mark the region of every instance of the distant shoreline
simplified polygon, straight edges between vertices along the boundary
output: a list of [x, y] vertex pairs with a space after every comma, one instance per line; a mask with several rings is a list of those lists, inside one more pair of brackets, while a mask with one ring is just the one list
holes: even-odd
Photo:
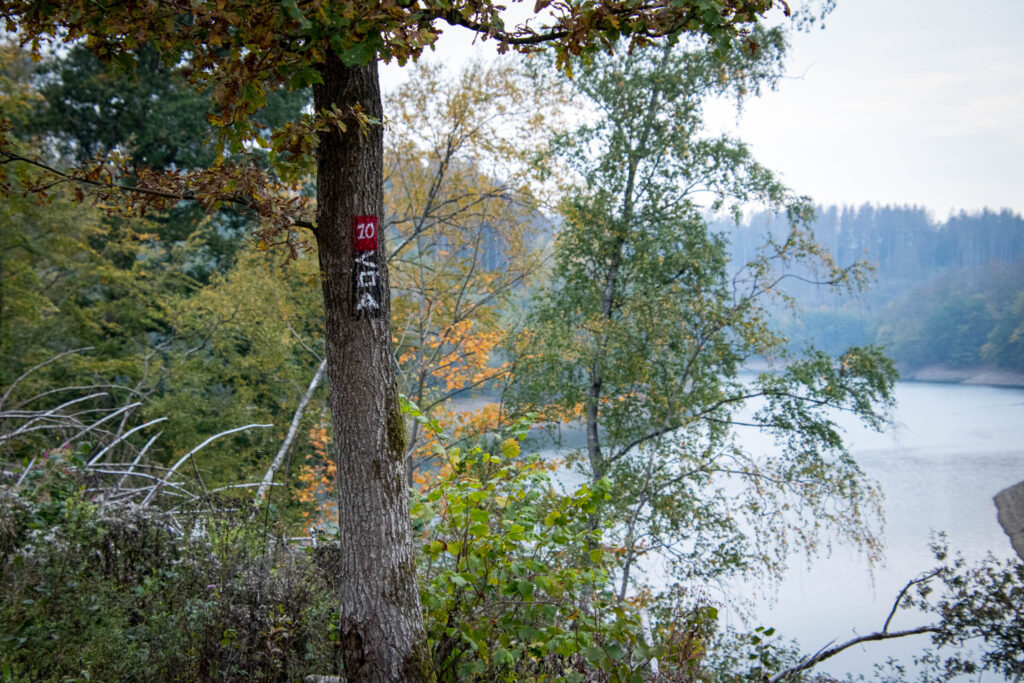
[[955, 369], [940, 365], [934, 365], [912, 370], [901, 369], [901, 380], [943, 383], [951, 383], [1005, 387], [1024, 387], [1024, 374], [991, 366], [985, 366]]
[[[920, 368], [910, 369], [904, 366], [899, 367], [901, 381], [913, 381], [937, 383], [978, 385], [1000, 387], [1024, 388], [1024, 373], [1016, 372], [992, 366], [980, 366], [954, 369], [941, 365], [933, 365]], [[770, 372], [780, 367], [759, 359], [747, 363], [743, 369], [748, 372]]]

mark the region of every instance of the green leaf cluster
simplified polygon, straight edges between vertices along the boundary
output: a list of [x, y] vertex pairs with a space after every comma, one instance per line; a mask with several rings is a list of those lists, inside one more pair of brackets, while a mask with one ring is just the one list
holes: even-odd
[[429, 489], [414, 496], [411, 513], [418, 533], [421, 596], [436, 672], [440, 680], [533, 680], [582, 681], [585, 669], [592, 667], [616, 681], [642, 680], [642, 670], [661, 651], [644, 641], [638, 613], [631, 605], [616, 603], [609, 590], [601, 530], [591, 528], [588, 520], [611, 497], [607, 482], [583, 486], [565, 496], [554, 492], [546, 464], [535, 456], [521, 457], [517, 440], [509, 439], [491, 449], [473, 448], [466, 452], [454, 447], [442, 454], [447, 464]]

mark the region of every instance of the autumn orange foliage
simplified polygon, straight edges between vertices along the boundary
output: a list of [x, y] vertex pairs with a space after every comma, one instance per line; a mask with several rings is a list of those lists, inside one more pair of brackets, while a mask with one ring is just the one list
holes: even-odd
[[334, 493], [334, 484], [336, 476], [336, 464], [334, 458], [329, 457], [329, 439], [326, 426], [322, 423], [309, 430], [308, 441], [310, 451], [306, 456], [306, 461], [299, 476], [299, 484], [296, 488], [296, 500], [306, 505], [302, 513], [306, 531], [328, 527], [338, 522], [337, 497]]

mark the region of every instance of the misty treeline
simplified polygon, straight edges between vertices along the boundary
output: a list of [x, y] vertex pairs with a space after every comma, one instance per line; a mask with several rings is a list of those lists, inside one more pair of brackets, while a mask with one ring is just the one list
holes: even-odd
[[[1007, 209], [956, 213], [937, 221], [924, 207], [863, 205], [859, 207], [819, 207], [812, 228], [816, 239], [841, 263], [863, 258], [875, 267], [870, 286], [855, 297], [840, 298], [821, 287], [797, 287], [804, 309], [800, 316], [780, 315], [781, 325], [797, 346], [809, 341], [832, 352], [851, 344], [877, 343], [906, 370], [935, 365], [956, 369], [990, 365], [1018, 372], [1024, 371], [1024, 217]], [[753, 214], [741, 228], [722, 220], [713, 225], [730, 233], [732, 262], [742, 264], [765, 234], [779, 233], [785, 227], [773, 216]]]
[[[885, 428], [896, 374], [889, 358], [869, 343], [795, 350], [777, 321], [822, 287], [860, 297], [875, 259], [881, 275], [913, 261], [905, 243], [920, 239], [946, 267], [988, 265], [1002, 241], [974, 244], [964, 263], [917, 210], [905, 211], [899, 240], [886, 233], [881, 209], [820, 213], [758, 163], [743, 142], [702, 131], [704, 98], [750, 96], [782, 77], [783, 32], [759, 28], [749, 48], [722, 53], [690, 43], [578, 64], [571, 80], [548, 63], [468, 66], [456, 74], [421, 64], [387, 101], [382, 229], [390, 278], [392, 340], [402, 413], [386, 436], [406, 461], [417, 584], [429, 655], [423, 680], [813, 680], [816, 664], [862, 642], [929, 633], [935, 647], [985, 641], [979, 652], [938, 650], [921, 661], [936, 678], [986, 670], [1020, 674], [1022, 565], [990, 559], [971, 568], [936, 544], [936, 568], [909, 581], [892, 608], [913, 610], [920, 627], [900, 632], [883, 613], [869, 634], [812, 655], [765, 624], [736, 629], [719, 619], [719, 607], [744, 605], [743, 579], [772, 585], [796, 548], [812, 555], [840, 541], [879, 561], [880, 492], [851, 457], [832, 418], [850, 411], [872, 428]], [[338, 467], [325, 373], [324, 312], [316, 247], [298, 231], [269, 241], [258, 211], [212, 203], [123, 204], [120, 197], [155, 172], [180, 180], [197, 169], [250, 166], [270, 185], [286, 176], [300, 189], [288, 200], [305, 207], [313, 180], [301, 157], [318, 129], [300, 131], [286, 123], [308, 115], [309, 90], [270, 93], [253, 125], [284, 142], [272, 152], [249, 146], [221, 156], [207, 131], [208, 97], [189, 88], [186, 73], [142, 48], [131, 72], [99, 62], [81, 45], [37, 62], [7, 43], [0, 50], [5, 197], [0, 212], [0, 551], [3, 555], [0, 671], [5, 680], [292, 680], [315, 673], [346, 674], [339, 618]], [[587, 448], [558, 461], [529, 455], [562, 426], [585, 431]], [[752, 422], [776, 440], [772, 455], [743, 451], [734, 427]], [[708, 221], [708, 210], [737, 217], [752, 204], [764, 208], [744, 230]], [[766, 356], [783, 360], [776, 372], [741, 378], [743, 367]], [[642, 569], [662, 562], [667, 583], [653, 586]], [[585, 123], [563, 115], [569, 106], [589, 112]], [[791, 274], [817, 283], [790, 288]]]

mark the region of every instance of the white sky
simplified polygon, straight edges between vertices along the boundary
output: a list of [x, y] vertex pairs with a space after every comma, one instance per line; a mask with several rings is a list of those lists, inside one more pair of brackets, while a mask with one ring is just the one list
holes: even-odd
[[[776, 90], [748, 102], [737, 126], [735, 114], [725, 106], [709, 108], [709, 126], [734, 133], [751, 144], [757, 159], [780, 174], [795, 191], [807, 194], [820, 204], [894, 203], [923, 205], [942, 219], [952, 210], [1008, 207], [1024, 214], [1024, 0], [839, 0], [824, 29], [794, 36], [788, 62], [789, 77]], [[480, 49], [470, 48], [466, 40], [450, 31], [440, 39], [435, 58], [455, 63]], [[402, 79], [397, 67], [387, 66], [382, 75], [386, 87]]]

